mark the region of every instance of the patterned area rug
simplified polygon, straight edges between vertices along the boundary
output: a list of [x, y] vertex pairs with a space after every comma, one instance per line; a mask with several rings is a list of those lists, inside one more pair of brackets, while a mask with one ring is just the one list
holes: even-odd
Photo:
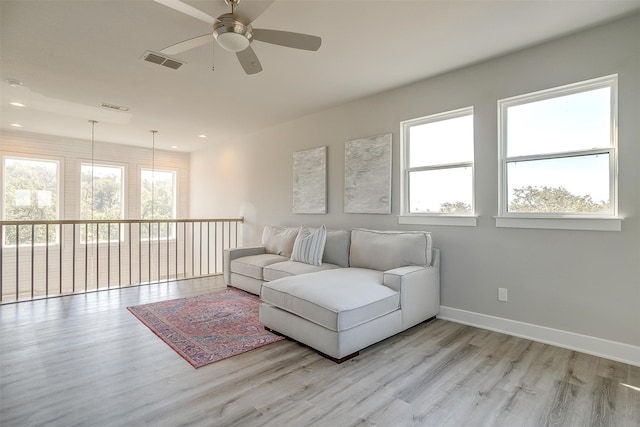
[[213, 294], [165, 301], [129, 307], [127, 309], [192, 365], [196, 368], [285, 339], [266, 330], [259, 322], [259, 297], [233, 288]]

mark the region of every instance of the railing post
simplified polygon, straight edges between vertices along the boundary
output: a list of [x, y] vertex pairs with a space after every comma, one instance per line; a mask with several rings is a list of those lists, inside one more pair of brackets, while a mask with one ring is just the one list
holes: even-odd
[[118, 287], [121, 287], [122, 285], [121, 281], [122, 277], [121, 258], [121, 245], [122, 235], [121, 237], [122, 231], [122, 224], [118, 224], [117, 232], [118, 242]]
[[16, 295], [16, 301], [20, 300], [19, 299], [19, 248], [20, 242], [19, 229], [19, 225], [16, 225]]
[[160, 282], [161, 270], [161, 243], [160, 222], [156, 223], [157, 227], [158, 240], [157, 243], [157, 251], [158, 255], [157, 264], [158, 271], [157, 278], [157, 282]]
[[31, 299], [35, 298], [34, 297], [34, 267], [35, 265], [34, 260], [35, 238], [35, 225], [33, 222], [31, 225]]
[[96, 223], [96, 259], [95, 257], [96, 263], [96, 290], [100, 289], [99, 288], [99, 240], [100, 242], [99, 233], [99, 223]]
[[131, 229], [131, 223], [129, 223], [128, 226], [128, 236], [129, 248], [128, 252], [129, 256], [129, 282], [131, 285], [132, 281], [132, 261], [131, 261], [133, 256], [132, 251], [132, 243], [131, 238], [132, 240]]
[[3, 296], [4, 292], [3, 285], [3, 269], [4, 263], [3, 252], [3, 248], [5, 243], [4, 238], [4, 226], [3, 226], [1, 227], [0, 228], [0, 303], [4, 302], [3, 301]]
[[[76, 236], [76, 224], [72, 224], [73, 229], [72, 234], [73, 239], [72, 246], [73, 251], [72, 256], [72, 292], [76, 293], [75, 292], [76, 288]], [[61, 253], [62, 255], [62, 250]]]
[[175, 275], [177, 281], [178, 279], [178, 244], [179, 236], [178, 227], [178, 223], [176, 219], [175, 226], [175, 231], [176, 235], [175, 244], [176, 249], [175, 254], [175, 268]]
[[107, 222], [107, 277], [107, 288], [110, 288], [111, 282], [110, 278], [111, 266], [111, 238], [110, 240], [111, 234], [111, 224]]
[[[49, 224], [45, 224], [45, 295], [48, 296], [49, 286]], [[32, 263], [33, 265], [33, 260]]]
[[218, 231], [218, 224], [219, 223], [215, 222], [214, 229], [214, 268], [217, 273], [218, 269], [218, 262], [217, 264], [218, 258], [218, 241], [217, 237]]

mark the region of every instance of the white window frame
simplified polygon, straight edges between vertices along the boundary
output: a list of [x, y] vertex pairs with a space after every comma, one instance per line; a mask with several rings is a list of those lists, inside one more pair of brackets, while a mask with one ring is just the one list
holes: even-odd
[[[140, 166], [138, 170], [138, 198], [137, 202], [138, 206], [138, 214], [140, 219], [142, 220], [142, 194], [143, 190], [142, 181], [142, 176], [144, 171], [162, 172], [171, 172], [174, 176], [173, 190], [174, 194], [173, 209], [173, 219], [177, 219], [179, 207], [179, 196], [178, 192], [179, 182], [179, 170], [174, 168], [164, 167], [154, 168], [150, 166]], [[170, 241], [176, 239], [177, 228], [174, 228], [169, 236], [160, 238], [160, 241]], [[141, 237], [140, 241], [147, 242], [151, 239]], [[150, 240], [153, 241], [157, 241], [157, 237]]]
[[[477, 218], [475, 211], [475, 174], [474, 159], [469, 162], [461, 162], [428, 166], [410, 167], [410, 131], [411, 127], [467, 116], [474, 116], [474, 108], [472, 106], [403, 121], [400, 124], [400, 141], [401, 163], [400, 167], [401, 175], [400, 181], [401, 203], [401, 213], [398, 219], [399, 224], [424, 225], [467, 226], [477, 226]], [[432, 213], [411, 213], [409, 208], [410, 204], [409, 178], [410, 172], [433, 170], [440, 170], [464, 167], [470, 167], [472, 175], [471, 190], [472, 195], [471, 210], [470, 214]], [[475, 153], [475, 142], [473, 146]]]
[[[128, 171], [127, 164], [114, 162], [102, 161], [95, 162], [90, 159], [79, 160], [78, 177], [78, 197], [77, 217], [81, 220], [91, 220], [88, 218], [82, 218], [81, 212], [82, 182], [82, 166], [89, 166], [119, 168], [122, 170], [121, 181], [121, 210], [120, 219], [123, 220], [127, 218], [127, 203], [128, 195], [126, 191], [128, 187], [127, 182]], [[126, 236], [124, 232], [124, 223], [119, 227], [121, 228], [120, 237], [120, 242], [126, 242]], [[82, 237], [80, 232], [78, 233], [77, 242], [81, 245], [85, 245], [87, 243]], [[119, 239], [110, 239], [109, 241], [103, 240], [100, 241], [100, 245], [111, 243], [117, 243]], [[88, 245], [95, 245], [96, 241], [89, 241]]]
[[[607, 231], [620, 231], [622, 218], [618, 217], [618, 204], [617, 191], [618, 187], [617, 160], [617, 74], [616, 74], [499, 100], [497, 104], [498, 108], [499, 198], [498, 214], [496, 218], [496, 227], [519, 228], [530, 228]], [[611, 124], [610, 147], [551, 153], [546, 153], [522, 156], [507, 157], [507, 111], [509, 107], [576, 94], [605, 87], [609, 87], [611, 91], [610, 103]], [[609, 177], [611, 214], [582, 214], [552, 213], [508, 212], [508, 186], [507, 165], [512, 162], [564, 158], [598, 154], [609, 154]]]
[[[40, 155], [35, 156], [27, 154], [7, 152], [0, 152], [0, 174], [2, 185], [0, 185], [0, 219], [4, 221], [10, 221], [6, 219], [5, 192], [5, 159], [11, 159], [31, 161], [53, 162], [57, 163], [56, 176], [57, 189], [58, 193], [56, 211], [56, 220], [61, 220], [64, 203], [64, 181], [60, 178], [64, 176], [64, 159], [59, 157]], [[59, 245], [61, 240], [60, 229], [58, 229], [55, 241], [49, 241], [49, 247]], [[0, 244], [4, 247], [15, 247], [15, 245], [5, 245], [4, 238]], [[45, 243], [35, 243], [34, 246], [45, 246]]]

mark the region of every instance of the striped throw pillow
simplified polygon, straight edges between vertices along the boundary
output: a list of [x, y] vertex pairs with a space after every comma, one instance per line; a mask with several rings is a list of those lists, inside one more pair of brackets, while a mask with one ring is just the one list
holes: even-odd
[[299, 230], [298, 235], [295, 240], [290, 260], [318, 266], [321, 266], [326, 240], [326, 228], [324, 224], [321, 227], [312, 233], [304, 226], [301, 226]]

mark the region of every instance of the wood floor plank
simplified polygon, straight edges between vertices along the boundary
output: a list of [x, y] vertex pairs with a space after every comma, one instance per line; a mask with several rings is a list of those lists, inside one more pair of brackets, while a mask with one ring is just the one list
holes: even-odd
[[338, 366], [304, 346], [288, 339], [196, 370], [126, 310], [127, 306], [220, 291], [226, 289], [220, 277], [146, 286], [0, 306], [0, 423], [3, 427], [88, 425], [93, 426], [358, 426], [536, 426], [547, 425], [640, 426], [640, 368], [520, 338], [437, 319], [415, 327], [363, 350], [359, 356]]

